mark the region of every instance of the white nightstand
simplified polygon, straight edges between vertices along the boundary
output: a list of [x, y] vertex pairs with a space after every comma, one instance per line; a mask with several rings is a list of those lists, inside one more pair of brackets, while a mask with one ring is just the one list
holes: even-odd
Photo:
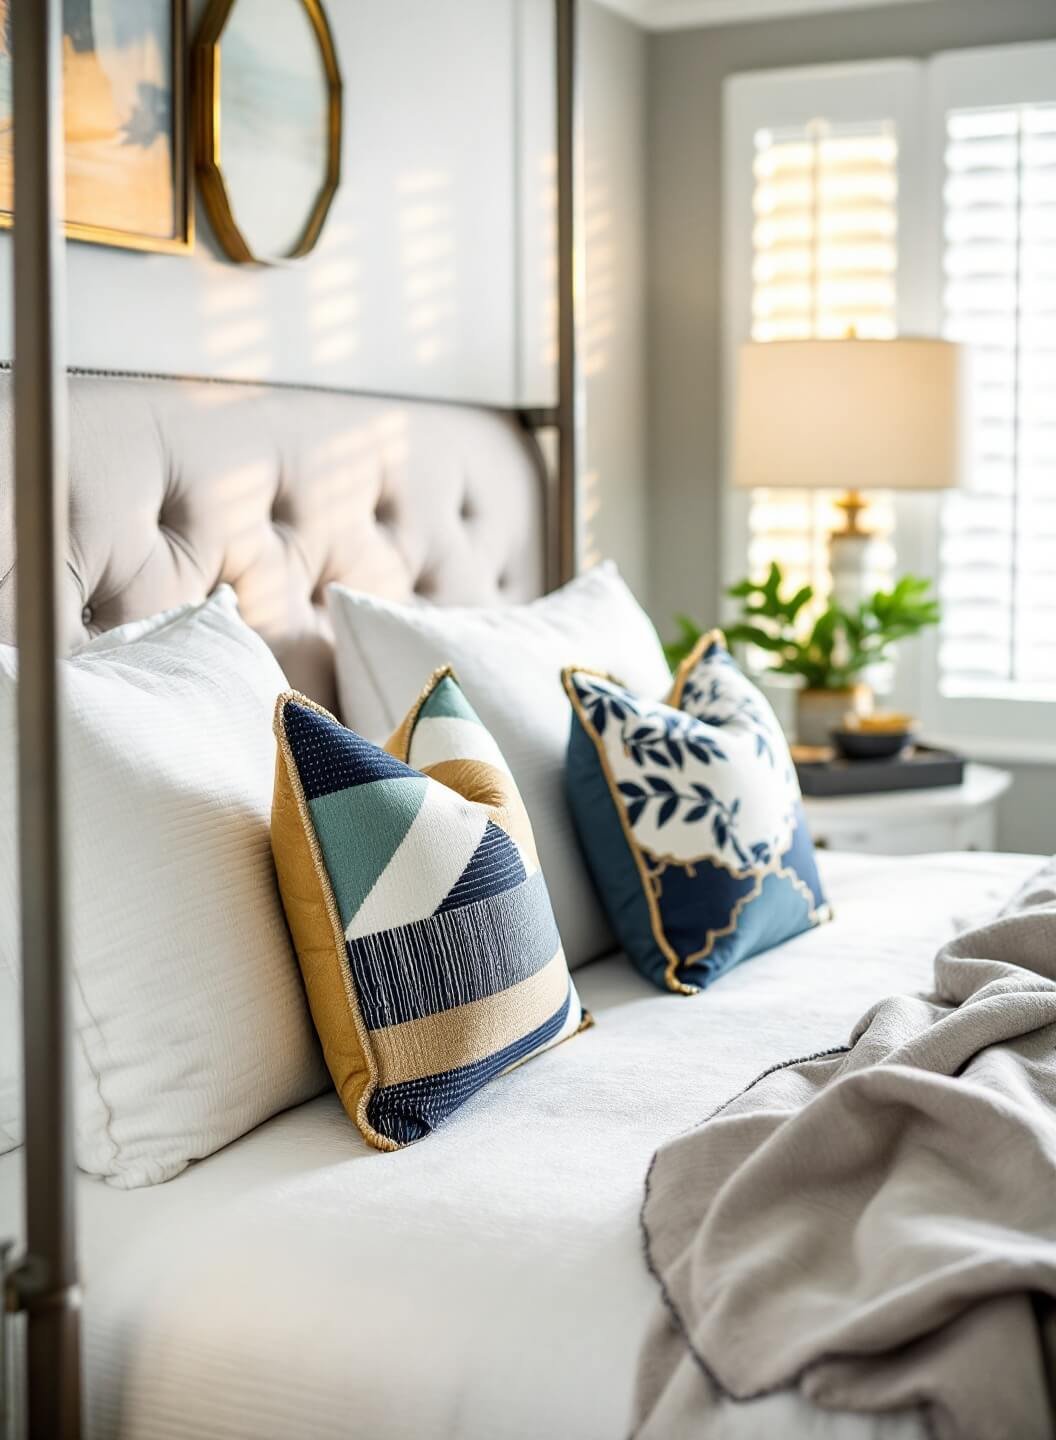
[[996, 805], [1013, 780], [1008, 772], [977, 764], [968, 764], [961, 786], [845, 797], [803, 798], [807, 821], [816, 847], [834, 850], [895, 855], [940, 851], [993, 850], [996, 846]]

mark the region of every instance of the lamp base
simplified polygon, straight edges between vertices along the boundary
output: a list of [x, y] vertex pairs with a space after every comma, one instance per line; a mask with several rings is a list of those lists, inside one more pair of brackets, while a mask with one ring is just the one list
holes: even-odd
[[843, 608], [852, 610], [882, 587], [888, 578], [885, 573], [886, 547], [868, 532], [856, 530], [837, 532], [830, 536], [829, 550], [832, 579], [832, 599]]
[[861, 536], [868, 533], [859, 523], [859, 518], [867, 505], [867, 501], [861, 492], [854, 488], [850, 488], [842, 494], [836, 502], [836, 507], [843, 512], [844, 522], [844, 530], [835, 533], [850, 536]]

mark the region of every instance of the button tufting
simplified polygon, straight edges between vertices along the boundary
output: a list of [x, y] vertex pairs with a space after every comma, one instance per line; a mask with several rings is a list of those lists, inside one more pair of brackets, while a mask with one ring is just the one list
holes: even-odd
[[460, 508], [460, 517], [464, 522], [468, 522], [474, 518], [476, 513], [475, 508], [469, 496], [468, 495], [463, 498]]
[[374, 518], [376, 523], [381, 526], [391, 526], [395, 519], [395, 505], [390, 497], [383, 495], [378, 498], [374, 510]]
[[81, 617], [82, 623], [86, 628], [92, 624], [94, 616], [92, 608], [89, 604], [85, 604], [83, 608]]
[[503, 571], [498, 574], [496, 581], [496, 587], [501, 592], [509, 588], [510, 580], [507, 571]]
[[172, 481], [171, 482], [166, 488], [158, 510], [157, 525], [159, 530], [169, 532], [177, 528], [183, 509], [183, 503]]

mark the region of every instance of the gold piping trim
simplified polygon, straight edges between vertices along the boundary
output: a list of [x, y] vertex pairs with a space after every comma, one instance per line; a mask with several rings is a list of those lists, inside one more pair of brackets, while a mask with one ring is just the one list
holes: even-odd
[[[619, 685], [623, 683], [606, 673], [584, 667], [568, 666], [562, 670], [562, 682], [575, 712], [583, 728], [593, 741], [612, 801], [641, 878], [655, 941], [666, 958], [665, 981], [676, 993], [697, 994], [700, 988], [677, 980], [677, 970], [710, 956], [717, 940], [735, 932], [739, 918], [749, 903], [758, 898], [766, 878], [773, 874], [791, 881], [808, 901], [808, 918], [814, 926], [831, 918], [831, 906], [817, 907], [811, 890], [791, 868], [780, 864], [780, 858], [759, 872], [742, 872], [708, 856], [695, 857], [724, 869], [734, 878], [745, 878], [752, 873], [755, 886], [736, 902], [727, 925], [707, 932], [704, 945], [680, 961], [664, 932], [653, 883], [670, 864], [681, 866], [694, 863], [663, 856], [657, 869], [651, 868], [626, 818], [625, 809], [619, 796], [617, 783], [601, 738], [597, 734], [576, 694], [572, 678], [573, 674], [585, 674]], [[705, 650], [717, 642], [725, 646], [725, 638], [721, 630], [715, 629], [702, 636], [679, 668], [668, 705], [678, 709], [674, 696], [680, 699], [686, 678]]]
[[760, 895], [766, 878], [773, 874], [790, 882], [797, 891], [801, 892], [808, 903], [808, 919], [812, 925], [819, 925], [831, 918], [831, 909], [827, 903], [820, 908], [815, 905], [813, 893], [790, 866], [770, 866], [758, 874], [756, 888], [736, 902], [730, 924], [727, 928], [709, 932], [705, 945], [702, 949], [687, 956], [684, 963], [688, 965], [710, 956], [716, 940], [734, 932], [737, 921], [746, 906]]
[[768, 871], [763, 874], [755, 877], [755, 886], [736, 902], [731, 913], [729, 923], [724, 927], [707, 931], [705, 943], [699, 950], [687, 955], [684, 964], [689, 965], [710, 957], [717, 940], [734, 933], [739, 919], [747, 905], [759, 897], [766, 877], [772, 872]]
[[344, 932], [334, 895], [300, 777], [285, 731], [283, 714], [286, 704], [291, 702], [312, 710], [337, 724], [341, 723], [325, 708], [296, 691], [285, 691], [277, 698], [273, 720], [273, 730], [284, 761], [322, 891], [333, 932], [338, 966], [356, 1033], [367, 1066], [368, 1078], [356, 1107], [355, 1122], [366, 1140], [380, 1150], [392, 1152], [404, 1147], [374, 1129], [367, 1117], [367, 1107], [378, 1085], [378, 1066], [362, 1015], [348, 963]]
[[[502, 1071], [500, 1075], [509, 1074], [542, 1055], [565, 1045], [572, 1039], [590, 1029], [595, 1027], [596, 1022], [592, 1014], [584, 1008], [578, 990], [569, 972], [569, 983], [571, 992], [580, 1006], [581, 1018], [576, 1028], [559, 1041], [550, 1043], [545, 1049], [536, 1051], [518, 1060]], [[563, 946], [560, 953], [564, 955]]]
[[593, 740], [601, 768], [625, 838], [640, 875], [649, 913], [654, 940], [666, 959], [665, 982], [669, 988], [677, 993], [689, 995], [699, 993], [699, 987], [685, 984], [677, 979], [676, 974], [680, 961], [664, 932], [644, 855], [627, 820], [624, 809], [619, 802], [615, 779], [601, 739], [590, 722], [576, 692], [572, 677], [576, 674], [586, 674], [618, 684], [622, 683], [603, 672], [568, 665], [562, 671], [562, 683], [575, 713], [584, 731]]
[[[377, 1131], [367, 1119], [367, 1107], [379, 1084], [379, 1067], [362, 1014], [348, 962], [344, 932], [331, 884], [299, 773], [286, 735], [282, 717], [285, 705], [290, 702], [301, 705], [340, 725], [332, 713], [299, 692], [290, 690], [278, 695], [273, 716], [273, 729], [283, 760], [321, 888], [334, 939], [339, 972], [355, 1030], [367, 1068], [367, 1080], [357, 1104], [354, 1119], [364, 1138], [378, 1150], [392, 1152], [406, 1147]], [[397, 759], [402, 758], [393, 747], [406, 735], [408, 744], [421, 708], [442, 679], [449, 676], [457, 682], [453, 667], [447, 665], [438, 668], [432, 675], [403, 723], [384, 748]], [[581, 1019], [577, 1028], [565, 1037], [566, 1041], [592, 1027], [596, 1022], [580, 1001]], [[563, 957], [563, 947], [557, 953]]]
[[[661, 869], [677, 866], [690, 867], [703, 861], [726, 871], [734, 878], [744, 878], [744, 875], [758, 873], [750, 869], [739, 869], [710, 855], [704, 854], [680, 858], [672, 854], [665, 853], [654, 857], [660, 864]], [[795, 826], [794, 821], [785, 839], [785, 849], [791, 844]], [[772, 860], [762, 873], [767, 874], [776, 868]]]
[[[725, 634], [722, 629], [716, 627], [702, 635], [677, 669], [673, 686], [667, 703], [673, 708], [680, 709], [685, 684], [690, 674], [710, 646], [717, 643], [729, 654], [729, 649]], [[832, 906], [826, 901], [820, 908], [816, 905], [813, 893], [791, 867], [782, 867], [778, 865], [761, 872], [760, 880], [773, 873], [790, 880], [803, 894], [809, 905], [808, 918], [815, 924], [827, 923], [833, 916]], [[721, 861], [712, 861], [736, 877], [738, 872]], [[715, 939], [733, 931], [715, 932]], [[745, 904], [754, 896], [746, 896], [739, 905]], [[795, 827], [793, 822], [792, 832], [787, 838], [790, 845]], [[707, 949], [699, 958], [706, 958], [712, 946]]]
[[666, 703], [672, 708], [681, 709], [682, 693], [690, 672], [699, 662], [706, 650], [713, 644], [718, 644], [729, 653], [725, 635], [721, 629], [713, 628], [699, 638], [690, 652], [680, 663], [675, 674], [674, 682]]
[[[435, 778], [469, 803], [483, 806], [491, 818], [517, 845], [525, 862], [540, 867], [533, 829], [519, 789], [508, 767], [502, 771], [490, 761], [452, 756], [434, 762], [420, 771], [429, 778]], [[433, 671], [419, 695], [404, 719], [385, 743], [385, 751], [409, 766], [415, 732], [424, 706], [443, 680], [450, 678], [469, 704], [453, 666], [446, 663]], [[496, 776], [496, 794], [503, 797], [500, 805], [451, 783], [435, 773], [448, 765], [469, 765], [484, 768]], [[477, 716], [481, 729], [494, 741], [490, 731]]]
[[383, 748], [391, 755], [404, 763], [409, 763], [408, 758], [414, 731], [417, 725], [421, 710], [443, 679], [450, 677], [461, 690], [453, 665], [446, 664], [434, 670], [425, 684], [415, 701]]

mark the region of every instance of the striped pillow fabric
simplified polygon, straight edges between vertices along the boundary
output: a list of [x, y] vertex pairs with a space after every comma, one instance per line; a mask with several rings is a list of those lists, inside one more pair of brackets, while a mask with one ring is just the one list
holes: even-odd
[[276, 706], [277, 766], [271, 837], [280, 887], [324, 1054], [345, 1109], [371, 1144], [390, 1151], [425, 1136], [488, 1081], [589, 1024], [569, 975], [523, 804], [496, 744], [469, 705], [450, 670], [438, 670], [385, 750], [365, 740], [310, 701], [289, 691]]

